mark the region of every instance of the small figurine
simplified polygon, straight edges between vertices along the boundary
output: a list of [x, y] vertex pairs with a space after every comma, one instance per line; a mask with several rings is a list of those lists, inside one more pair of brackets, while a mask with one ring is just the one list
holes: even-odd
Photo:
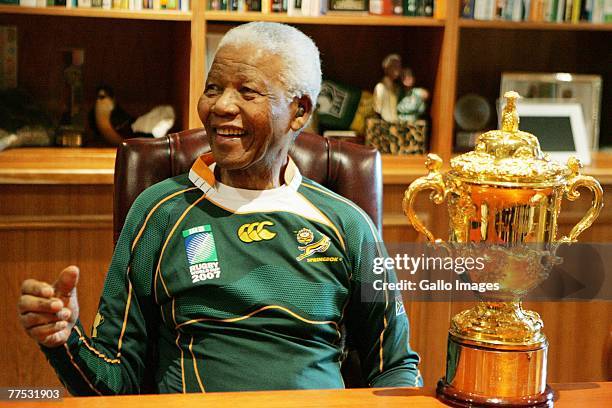
[[164, 137], [174, 125], [176, 115], [172, 106], [166, 105], [158, 105], [145, 114], [135, 119], [117, 104], [112, 87], [106, 86], [99, 86], [97, 90], [96, 103], [91, 115], [96, 131], [109, 143], [113, 145], [118, 145], [125, 139], [135, 137]]
[[400, 93], [400, 100], [397, 106], [397, 114], [400, 122], [414, 122], [426, 111], [426, 102], [429, 97], [428, 91], [423, 88], [414, 87], [414, 78], [412, 70], [409, 68], [404, 68], [402, 71], [402, 75], [401, 79], [403, 87]]
[[134, 122], [134, 118], [119, 106], [115, 101], [114, 92], [112, 88], [108, 86], [102, 85], [97, 88], [96, 93], [96, 100], [93, 113], [95, 126], [95, 130], [110, 144], [118, 146], [122, 142], [124, 138], [129, 138], [134, 136], [130, 125]]
[[382, 119], [387, 122], [393, 123], [398, 121], [397, 110], [397, 105], [400, 88], [398, 82], [401, 72], [402, 63], [401, 58], [398, 54], [391, 54], [386, 56], [382, 63], [382, 67], [384, 71], [384, 78], [375, 86], [374, 93], [374, 111], [379, 114]]

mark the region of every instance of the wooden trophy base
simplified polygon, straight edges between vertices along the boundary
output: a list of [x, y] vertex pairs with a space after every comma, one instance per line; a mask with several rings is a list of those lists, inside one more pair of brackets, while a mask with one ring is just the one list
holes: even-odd
[[449, 406], [459, 408], [471, 408], [475, 407], [490, 408], [548, 408], [554, 406], [552, 389], [547, 385], [543, 393], [536, 396], [526, 397], [518, 397], [508, 398], [475, 396], [475, 395], [459, 391], [441, 379], [438, 383], [436, 391], [437, 398]]

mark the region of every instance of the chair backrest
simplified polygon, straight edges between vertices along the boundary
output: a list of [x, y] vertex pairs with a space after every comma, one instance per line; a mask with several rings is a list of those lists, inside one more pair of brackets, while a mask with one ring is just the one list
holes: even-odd
[[[290, 154], [303, 175], [321, 184], [354, 202], [370, 216], [376, 226], [381, 231], [382, 175], [380, 154], [376, 150], [352, 143], [331, 140], [314, 134], [302, 133], [296, 140], [291, 149]], [[146, 188], [167, 178], [186, 173], [190, 168], [196, 158], [210, 150], [204, 129], [195, 129], [172, 134], [159, 139], [139, 138], [125, 140], [118, 149], [115, 167], [114, 194], [114, 238], [116, 243], [128, 211], [137, 196]]]

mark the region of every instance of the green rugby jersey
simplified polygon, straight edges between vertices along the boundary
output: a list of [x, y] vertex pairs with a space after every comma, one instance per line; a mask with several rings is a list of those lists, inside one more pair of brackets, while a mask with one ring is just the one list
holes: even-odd
[[[256, 390], [344, 388], [340, 367], [343, 354], [343, 325], [359, 352], [365, 377], [371, 386], [421, 386], [417, 354], [410, 349], [407, 318], [398, 293], [376, 292], [377, 299], [368, 302], [361, 299], [361, 284], [378, 278], [372, 274], [373, 257], [386, 255], [375, 228], [367, 215], [352, 202], [301, 176], [291, 160], [285, 172], [285, 184], [275, 189], [260, 191], [236, 189], [216, 182], [210, 155], [197, 159], [189, 174], [165, 180], [145, 190], [132, 205], [113, 256], [90, 337], [78, 322], [64, 347], [43, 350], [69, 392], [79, 395], [140, 393], [146, 378], [152, 378], [153, 390], [162, 393]], [[395, 281], [394, 271], [386, 271], [384, 279]]]

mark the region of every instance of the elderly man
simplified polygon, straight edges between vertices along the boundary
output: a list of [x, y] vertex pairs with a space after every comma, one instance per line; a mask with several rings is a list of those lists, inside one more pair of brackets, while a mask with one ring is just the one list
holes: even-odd
[[[343, 325], [358, 349], [366, 378], [371, 386], [419, 386], [418, 357], [408, 346], [408, 321], [395, 293], [379, 292], [371, 299], [361, 300], [361, 285], [372, 278], [372, 259], [385, 251], [369, 218], [354, 204], [302, 176], [288, 155], [289, 146], [310, 118], [320, 88], [321, 74], [318, 50], [310, 39], [292, 27], [273, 23], [251, 23], [229, 30], [216, 53], [198, 109], [213, 151], [197, 160], [188, 174], [166, 180], [146, 190], [133, 204], [113, 256], [91, 336], [87, 337], [78, 319], [77, 287], [78, 268], [66, 267], [54, 285], [32, 280], [24, 282], [19, 304], [23, 326], [36, 339], [70, 393], [82, 395], [133, 393], [143, 392], [147, 378], [153, 378], [153, 389], [159, 393], [344, 387], [340, 369], [343, 352]], [[391, 270], [383, 276], [389, 282], [396, 278]]]

